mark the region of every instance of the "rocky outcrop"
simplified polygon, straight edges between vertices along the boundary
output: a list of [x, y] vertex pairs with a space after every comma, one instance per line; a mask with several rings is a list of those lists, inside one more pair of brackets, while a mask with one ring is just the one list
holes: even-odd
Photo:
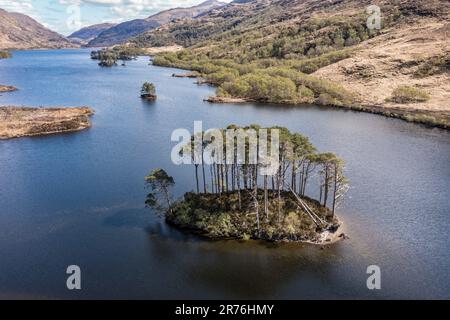
[[94, 114], [94, 110], [88, 107], [66, 108], [35, 108], [23, 107], [5, 106], [0, 108], [0, 139], [8, 139], [20, 137], [45, 135], [78, 131], [91, 127], [90, 116]]
[[227, 97], [215, 96], [211, 96], [204, 100], [205, 101], [212, 103], [221, 103], [225, 104], [230, 103], [237, 103], [254, 102], [249, 99], [240, 98], [234, 97]]

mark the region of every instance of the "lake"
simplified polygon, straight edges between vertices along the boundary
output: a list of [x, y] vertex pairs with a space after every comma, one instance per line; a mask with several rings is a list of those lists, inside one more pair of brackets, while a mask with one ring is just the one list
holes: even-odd
[[[202, 99], [214, 94], [215, 88], [193, 84], [195, 79], [171, 78], [179, 70], [150, 66], [148, 58], [140, 58], [124, 67], [100, 68], [86, 50], [14, 51], [14, 59], [0, 60], [0, 83], [15, 86], [21, 90], [0, 96], [0, 105], [51, 106], [90, 106], [96, 110], [91, 129], [77, 133], [0, 141], [0, 298], [47, 298], [222, 299], [395, 298], [450, 298], [450, 255], [448, 235], [450, 228], [450, 132], [370, 114], [312, 106], [297, 107], [252, 104], [236, 105], [209, 104]], [[195, 188], [193, 168], [174, 166], [170, 159], [172, 130], [187, 127], [192, 133], [195, 120], [202, 120], [205, 129], [237, 124], [279, 125], [307, 135], [320, 151], [335, 152], [347, 161], [346, 174], [351, 182], [351, 190], [337, 214], [344, 220], [349, 239], [324, 249], [312, 245], [230, 241], [206, 241], [171, 228], [144, 206], [146, 192], [143, 178], [155, 167], [165, 168], [176, 180], [176, 196]], [[81, 266], [82, 291], [69, 291], [66, 287], [66, 267], [73, 264]], [[366, 289], [367, 269], [371, 264], [380, 266], [382, 274], [382, 289], [373, 291]], [[159, 99], [152, 104], [139, 99], [140, 86], [146, 81], [155, 82]]]

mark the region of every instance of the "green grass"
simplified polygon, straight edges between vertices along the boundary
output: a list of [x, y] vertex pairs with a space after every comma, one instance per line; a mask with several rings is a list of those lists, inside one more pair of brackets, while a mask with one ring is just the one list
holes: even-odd
[[450, 57], [447, 53], [446, 55], [441, 55], [429, 58], [430, 59], [425, 60], [420, 63], [418, 68], [414, 74], [416, 77], [421, 78], [434, 75], [439, 74], [446, 72], [450, 72]]
[[408, 103], [426, 102], [430, 99], [430, 95], [426, 92], [418, 88], [409, 86], [401, 86], [394, 89], [394, 90], [390, 99], [388, 100], [390, 101], [403, 104]]

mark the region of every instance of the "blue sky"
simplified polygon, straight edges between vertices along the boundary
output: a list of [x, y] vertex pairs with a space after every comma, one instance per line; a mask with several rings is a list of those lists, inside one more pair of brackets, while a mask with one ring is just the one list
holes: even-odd
[[[26, 14], [30, 16], [54, 31], [67, 35], [82, 27], [94, 24], [106, 22], [120, 22], [137, 18], [143, 18], [163, 10], [175, 7], [189, 7], [203, 2], [205, 0], [0, 0], [0, 8], [10, 11], [18, 12]], [[221, 0], [224, 2], [229, 2], [232, 0]]]

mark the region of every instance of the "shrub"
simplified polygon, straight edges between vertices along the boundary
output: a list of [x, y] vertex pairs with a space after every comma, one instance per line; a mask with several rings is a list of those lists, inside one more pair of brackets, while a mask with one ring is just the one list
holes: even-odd
[[152, 83], [146, 82], [142, 85], [141, 90], [141, 97], [144, 98], [148, 99], [152, 99], [156, 98], [156, 88], [154, 84]]
[[297, 83], [306, 87], [313, 91], [315, 95], [318, 99], [316, 102], [320, 104], [327, 105], [337, 105], [335, 106], [353, 105], [355, 101], [355, 98], [353, 94], [342, 87], [332, 82], [312, 76], [299, 73], [299, 75], [297, 79]]
[[231, 69], [226, 69], [212, 73], [206, 76], [206, 80], [210, 83], [216, 85], [220, 85], [226, 82], [231, 82], [235, 80], [239, 75], [238, 71]]
[[12, 56], [10, 52], [6, 51], [1, 51], [0, 49], [0, 59], [2, 59], [11, 58]]
[[298, 91], [299, 98], [301, 102], [306, 103], [310, 103], [314, 102], [314, 92], [310, 89], [305, 86], [301, 85], [303, 86], [299, 86]]
[[392, 92], [392, 96], [390, 100], [397, 103], [407, 103], [424, 102], [429, 100], [430, 98], [429, 94], [422, 90], [414, 87], [408, 86], [401, 86], [397, 88]]
[[298, 231], [297, 230], [301, 227], [301, 221], [299, 217], [298, 213], [294, 212], [289, 212], [284, 221], [285, 225], [285, 229], [287, 233], [294, 234]]
[[223, 90], [233, 96], [243, 97], [259, 101], [264, 101], [280, 103], [283, 102], [297, 102], [297, 89], [295, 83], [290, 79], [278, 76], [272, 77], [268, 75], [257, 73], [251, 73], [239, 78], [234, 81], [225, 83], [222, 87]]
[[304, 73], [310, 74], [324, 67], [345, 59], [350, 58], [353, 50], [346, 49], [348, 50], [333, 51], [322, 55], [318, 57], [311, 58], [302, 60], [299, 62], [293, 65], [296, 69]]
[[429, 58], [429, 59], [422, 62], [414, 74], [417, 77], [421, 78], [450, 71], [450, 55], [440, 55], [442, 56], [437, 56]]

